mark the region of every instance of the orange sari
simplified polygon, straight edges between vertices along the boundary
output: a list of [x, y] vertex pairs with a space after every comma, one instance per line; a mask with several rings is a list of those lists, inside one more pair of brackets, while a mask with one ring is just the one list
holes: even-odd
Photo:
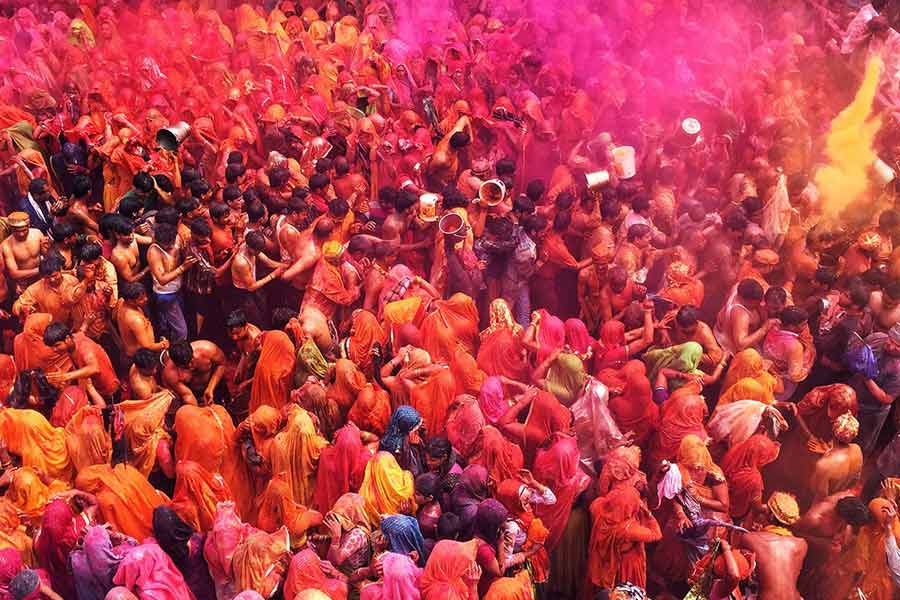
[[104, 427], [101, 409], [95, 406], [85, 406], [77, 411], [65, 427], [66, 437], [66, 444], [69, 456], [76, 472], [90, 465], [110, 463], [112, 453], [112, 441], [109, 434]]
[[353, 406], [360, 392], [366, 384], [366, 378], [353, 361], [346, 359], [338, 359], [334, 366], [335, 382], [327, 388], [326, 398], [335, 402], [339, 408], [342, 415], [346, 415]]
[[176, 481], [171, 506], [179, 516], [183, 520], [199, 532], [211, 531], [216, 513], [216, 505], [220, 502], [232, 501], [232, 495], [221, 475], [217, 473], [211, 473], [198, 463], [191, 461], [179, 461], [176, 466]]
[[346, 417], [362, 429], [380, 436], [384, 433], [389, 421], [391, 412], [390, 396], [387, 392], [371, 384], [367, 384], [358, 394], [356, 401]]
[[293, 405], [288, 410], [287, 423], [284, 429], [276, 435], [270, 451], [270, 459], [273, 474], [283, 474], [290, 489], [290, 497], [299, 504], [310, 505], [312, 501], [315, 487], [316, 471], [321, 450], [328, 445], [327, 441], [319, 435], [309, 413], [299, 406]]
[[167, 389], [159, 392], [144, 400], [128, 400], [118, 404], [124, 416], [124, 434], [129, 446], [130, 456], [130, 464], [140, 471], [143, 475], [148, 476], [156, 464], [157, 450], [160, 442], [164, 440], [171, 442], [171, 437], [164, 427], [166, 414], [174, 397]]
[[322, 523], [322, 514], [305, 506], [293, 500], [290, 486], [287, 480], [286, 473], [282, 472], [272, 477], [262, 495], [257, 522], [259, 528], [269, 533], [273, 533], [282, 527], [286, 527], [290, 536], [290, 547], [295, 549], [306, 544], [306, 531]]
[[33, 313], [26, 317], [22, 333], [16, 335], [14, 341], [14, 357], [18, 370], [23, 370], [40, 368], [46, 373], [67, 372], [73, 369], [72, 361], [67, 352], [58, 352], [45, 345], [43, 341], [43, 334], [47, 327], [53, 320], [52, 315], [45, 313]]
[[497, 483], [514, 477], [524, 464], [524, 460], [521, 447], [505, 438], [499, 430], [489, 425], [483, 428], [479, 441], [475, 441], [478, 448], [469, 459], [470, 464], [479, 464], [487, 469], [491, 479]]
[[410, 400], [409, 404], [419, 412], [427, 426], [430, 434], [434, 436], [443, 436], [446, 431], [446, 423], [449, 409], [457, 394], [457, 386], [455, 377], [450, 369], [442, 369], [432, 375], [424, 382], [413, 388], [410, 392]]
[[234, 589], [257, 592], [265, 598], [271, 596], [280, 584], [291, 556], [289, 534], [285, 527], [273, 533], [258, 531], [250, 534], [238, 543], [234, 550], [231, 561], [234, 577]]
[[33, 525], [39, 525], [41, 521], [45, 507], [55, 495], [68, 489], [68, 484], [54, 479], [49, 485], [45, 484], [33, 469], [29, 467], [23, 467], [16, 470], [13, 474], [12, 479], [4, 497], [12, 503], [19, 515]]
[[66, 434], [64, 429], [51, 426], [44, 416], [34, 410], [3, 408], [0, 411], [0, 436], [5, 442], [9, 452], [20, 457], [24, 467], [36, 467], [52, 478], [67, 482], [71, 482], [72, 468], [66, 444]]
[[140, 541], [153, 535], [152, 516], [155, 508], [169, 502], [169, 498], [151, 485], [144, 475], [130, 465], [119, 464], [114, 467], [105, 464], [89, 466], [79, 472], [74, 483], [78, 489], [96, 496], [101, 515], [115, 529]]
[[261, 406], [266, 405], [279, 409], [290, 401], [290, 393], [293, 383], [296, 351], [293, 344], [287, 334], [282, 331], [267, 331], [262, 334], [260, 352], [252, 383], [249, 407], [251, 413]]
[[423, 319], [420, 329], [424, 348], [429, 354], [434, 362], [451, 362], [458, 347], [462, 346], [469, 354], [475, 354], [475, 343], [479, 333], [478, 328], [479, 316], [474, 302], [468, 295], [457, 293], [447, 300], [440, 300], [433, 303], [434, 310]]
[[457, 384], [457, 394], [470, 394], [475, 395], [479, 393], [483, 383], [486, 378], [486, 374], [479, 367], [473, 356], [461, 348], [457, 348], [450, 363], [450, 367]]
[[634, 488], [622, 487], [615, 489], [608, 494], [593, 501], [590, 508], [593, 524], [591, 534], [588, 558], [588, 571], [591, 582], [596, 586], [603, 588], [613, 588], [617, 583], [630, 582], [642, 588], [646, 586], [647, 563], [644, 544], [631, 541], [627, 536], [628, 529], [640, 524], [639, 515], [641, 500], [639, 493]]
[[236, 431], [230, 416], [223, 406], [215, 405], [202, 407], [186, 405], [177, 410], [175, 421], [175, 455], [178, 460], [194, 461], [210, 472], [221, 474], [235, 500], [238, 514], [242, 516], [251, 514], [253, 505], [254, 493], [249, 474], [243, 461], [237, 444]]
[[353, 312], [350, 336], [346, 344], [346, 354], [349, 359], [354, 362], [365, 375], [370, 378], [373, 374], [372, 356], [371, 352], [375, 343], [385, 344], [387, 337], [376, 316], [368, 310], [358, 310]]
[[18, 551], [24, 565], [31, 566], [35, 564], [35, 559], [33, 549], [33, 540], [28, 534], [19, 517], [16, 507], [8, 500], [0, 497], [0, 549], [7, 548], [12, 548]]

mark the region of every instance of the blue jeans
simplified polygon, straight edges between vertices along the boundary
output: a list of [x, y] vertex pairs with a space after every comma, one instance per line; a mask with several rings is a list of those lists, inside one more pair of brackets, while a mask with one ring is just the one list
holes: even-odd
[[887, 420], [891, 406], [865, 401], [859, 403], [858, 417], [859, 427], [859, 433], [855, 443], [859, 445], [862, 451], [864, 456], [868, 456], [874, 449], [886, 420]]
[[187, 339], [188, 332], [183, 310], [183, 301], [180, 292], [173, 293], [154, 293], [155, 301], [154, 311], [156, 318], [158, 336], [166, 336], [172, 342], [183, 340]]
[[515, 320], [523, 327], [529, 327], [531, 316], [531, 310], [530, 291], [527, 281], [522, 283], [514, 283], [504, 280], [502, 283], [502, 296], [509, 305]]

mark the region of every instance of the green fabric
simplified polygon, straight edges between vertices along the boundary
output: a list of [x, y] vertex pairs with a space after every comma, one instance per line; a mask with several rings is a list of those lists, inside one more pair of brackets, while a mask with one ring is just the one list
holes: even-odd
[[308, 338], [303, 343], [297, 352], [297, 356], [294, 380], [298, 387], [305, 383], [307, 377], [311, 375], [319, 379], [323, 379], [328, 371], [329, 364], [324, 357], [318, 347], [312, 339]]
[[581, 358], [574, 354], [564, 353], [559, 355], [548, 371], [546, 379], [546, 389], [555, 396], [564, 406], [569, 406], [577, 400], [585, 384], [586, 376]]
[[[653, 350], [646, 353], [643, 358], [647, 368], [648, 378], [653, 385], [661, 369], [667, 368], [694, 375], [703, 375], [702, 371], [697, 370], [703, 355], [703, 349], [701, 345], [695, 342], [686, 342], [686, 343], [661, 349]], [[670, 383], [670, 388], [675, 389], [684, 383], [675, 381]]]
[[41, 151], [41, 147], [33, 138], [33, 126], [27, 121], [21, 121], [5, 129], [10, 136], [17, 153], [25, 149], [29, 149]]

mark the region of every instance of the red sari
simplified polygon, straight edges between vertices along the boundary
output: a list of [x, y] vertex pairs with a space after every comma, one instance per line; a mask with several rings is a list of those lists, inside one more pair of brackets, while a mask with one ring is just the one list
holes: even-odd
[[632, 431], [635, 435], [634, 443], [639, 446], [644, 447], [655, 429], [659, 418], [659, 409], [653, 401], [651, 385], [646, 375], [644, 362], [633, 360], [625, 364], [618, 374], [624, 379], [624, 386], [621, 394], [610, 394], [609, 407], [611, 414], [622, 432]]
[[265, 331], [261, 336], [261, 344], [259, 358], [254, 374], [250, 397], [249, 409], [251, 413], [264, 404], [280, 409], [290, 401], [290, 392], [293, 385], [293, 380], [296, 354], [294, 345], [288, 335], [282, 331]]
[[317, 477], [314, 506], [323, 511], [328, 511], [343, 494], [358, 491], [363, 479], [366, 465], [372, 454], [362, 443], [359, 430], [353, 423], [349, 423], [336, 432], [333, 445], [321, 449], [319, 460], [318, 472], [328, 475], [324, 477]]
[[456, 396], [457, 386], [455, 378], [450, 369], [443, 369], [431, 375], [424, 383], [418, 385], [410, 391], [410, 405], [418, 411], [427, 425], [430, 435], [441, 436], [445, 434], [449, 409]]
[[551, 434], [560, 431], [566, 431], [571, 427], [572, 415], [570, 410], [562, 405], [554, 395], [543, 390], [538, 391], [531, 405], [525, 424], [525, 429], [523, 443], [524, 453], [527, 460], [533, 458], [539, 446], [543, 444]]
[[591, 534], [588, 558], [588, 574], [593, 585], [603, 588], [612, 588], [618, 583], [629, 582], [642, 588], [646, 587], [647, 564], [644, 544], [631, 541], [626, 535], [629, 529], [640, 524], [639, 515], [641, 500], [639, 493], [632, 487], [622, 487], [613, 490], [607, 495], [594, 500], [590, 508], [593, 524]]
[[764, 490], [764, 481], [761, 471], [762, 467], [773, 462], [778, 456], [781, 446], [764, 434], [757, 433], [729, 450], [722, 459], [721, 466], [729, 486], [730, 512], [737, 522], [748, 513], [753, 502], [762, 498]]
[[657, 465], [664, 459], [670, 460], [674, 459], [683, 438], [689, 435], [697, 435], [702, 441], [709, 438], [704, 426], [704, 421], [707, 415], [708, 409], [704, 400], [700, 395], [691, 393], [680, 394], [675, 393], [662, 404], [660, 411], [659, 426], [651, 445], [649, 457], [652, 465]]
[[498, 429], [488, 425], [483, 428], [480, 438], [480, 446], [469, 460], [470, 464], [479, 464], [487, 469], [491, 479], [496, 482], [502, 481], [514, 477], [518, 470], [525, 464], [521, 447], [506, 439]]
[[564, 532], [576, 498], [588, 487], [591, 478], [580, 469], [580, 456], [577, 441], [574, 437], [561, 433], [553, 434], [553, 440], [548, 448], [539, 450], [534, 462], [533, 471], [537, 479], [552, 489], [558, 501], [551, 505], [536, 505], [535, 515], [540, 518], [550, 532], [543, 545], [550, 553], [557, 546]]
[[478, 328], [479, 316], [473, 300], [467, 295], [460, 293], [455, 293], [450, 299], [433, 302], [434, 310], [423, 319], [420, 329], [423, 342], [423, 347], [429, 354], [434, 362], [444, 361], [448, 363], [452, 361], [458, 346], [462, 346], [470, 355], [475, 353], [475, 343], [479, 333]]

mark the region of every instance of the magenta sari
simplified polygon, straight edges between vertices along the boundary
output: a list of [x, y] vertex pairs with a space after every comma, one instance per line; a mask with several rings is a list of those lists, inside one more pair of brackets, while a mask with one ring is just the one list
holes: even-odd
[[39, 565], [47, 571], [50, 576], [53, 589], [65, 598], [75, 597], [74, 579], [68, 568], [69, 553], [73, 550], [86, 526], [86, 522], [75, 514], [65, 500], [54, 500], [47, 505], [43, 515], [41, 529], [35, 541], [34, 548]]
[[122, 561], [113, 579], [114, 583], [135, 592], [139, 591], [141, 600], [197, 600], [186, 584], [182, 575], [162, 548], [153, 541], [131, 548]]
[[494, 424], [506, 413], [509, 408], [509, 403], [506, 401], [502, 382], [498, 376], [492, 376], [485, 379], [479, 392], [478, 402], [485, 420], [490, 424]]
[[421, 595], [418, 584], [422, 569], [417, 566], [408, 555], [389, 552], [383, 558], [384, 574], [382, 582], [369, 585], [362, 589], [360, 600], [421, 600]]
[[537, 338], [539, 345], [537, 356], [537, 363], [540, 364], [551, 354], [555, 351], [564, 347], [566, 339], [565, 326], [562, 320], [546, 311], [545, 309], [540, 309], [538, 312], [541, 318], [540, 323], [538, 327]]

